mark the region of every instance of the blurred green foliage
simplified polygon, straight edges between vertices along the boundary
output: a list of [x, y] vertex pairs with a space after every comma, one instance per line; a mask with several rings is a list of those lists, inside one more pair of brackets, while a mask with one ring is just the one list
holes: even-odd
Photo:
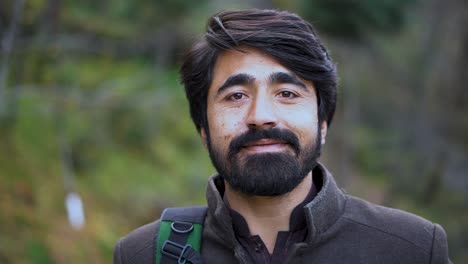
[[[21, 5], [16, 30], [11, 30], [15, 20], [15, 8], [21, 1], [0, 2], [0, 36], [2, 43], [13, 42], [12, 49], [7, 53], [3, 43], [0, 72], [7, 73], [0, 80], [0, 240], [0, 263], [110, 263], [114, 242], [131, 230], [158, 217], [163, 207], [204, 204], [204, 191], [208, 176], [215, 172], [190, 118], [183, 89], [178, 82], [177, 63], [183, 51], [202, 30], [208, 16], [224, 8], [265, 7], [286, 9], [298, 12], [316, 25], [338, 64], [341, 79], [339, 106], [322, 158], [340, 183], [351, 193], [379, 203], [416, 213], [442, 225], [448, 233], [451, 257], [456, 264], [468, 260], [468, 185], [466, 176], [468, 155], [468, 95], [464, 87], [468, 57], [466, 34], [459, 22], [467, 17], [462, 11], [466, 4], [452, 0], [442, 5], [438, 0], [422, 1], [246, 1], [236, 4], [219, 1], [108, 1], [30, 0]], [[65, 196], [70, 190], [79, 193], [84, 203], [86, 224], [83, 230], [73, 230], [68, 223], [64, 202]]]
[[396, 32], [402, 27], [405, 17], [405, 9], [415, 0], [397, 0], [375, 1], [371, 0], [359, 1], [340, 0], [324, 1], [314, 1], [300, 0], [298, 4], [305, 18], [314, 23], [320, 29], [336, 37], [343, 38], [350, 40], [355, 40], [363, 38], [368, 31], [375, 32]]

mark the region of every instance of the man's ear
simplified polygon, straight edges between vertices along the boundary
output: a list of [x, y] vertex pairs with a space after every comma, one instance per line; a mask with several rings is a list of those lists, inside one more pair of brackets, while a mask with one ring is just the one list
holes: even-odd
[[321, 144], [324, 145], [326, 141], [327, 130], [328, 126], [326, 121], [323, 121], [321, 124], [321, 130], [320, 128], [321, 138]]
[[200, 136], [202, 140], [202, 142], [205, 148], [207, 148], [207, 137], [205, 129], [202, 127], [200, 130]]

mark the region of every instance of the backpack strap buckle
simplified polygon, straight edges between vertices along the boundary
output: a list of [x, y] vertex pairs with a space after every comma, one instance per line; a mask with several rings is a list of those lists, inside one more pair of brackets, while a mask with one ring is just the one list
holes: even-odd
[[178, 260], [178, 264], [185, 264], [187, 260], [185, 256], [186, 252], [191, 249], [192, 249], [192, 247], [189, 243], [184, 246], [174, 242], [167, 240], [164, 244], [162, 248], [162, 254], [167, 256]]
[[189, 233], [193, 230], [194, 227], [192, 223], [178, 221], [174, 221], [171, 225], [171, 229], [175, 232], [180, 234], [184, 234]]
[[166, 208], [161, 215], [160, 224], [155, 239], [156, 246], [155, 251], [155, 260], [156, 264], [200, 264], [204, 263], [200, 252], [201, 248], [203, 224], [207, 213], [207, 206], [193, 206], [191, 207]]

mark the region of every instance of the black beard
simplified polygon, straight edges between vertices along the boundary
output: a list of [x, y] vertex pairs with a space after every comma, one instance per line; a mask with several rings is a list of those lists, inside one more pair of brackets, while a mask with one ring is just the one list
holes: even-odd
[[[261, 130], [250, 130], [245, 133], [234, 138], [229, 147], [229, 153], [223, 155], [211, 145], [209, 134], [207, 140], [210, 157], [214, 166], [218, 172], [229, 184], [233, 190], [241, 192], [248, 195], [265, 196], [276, 196], [288, 193], [301, 183], [310, 171], [316, 166], [318, 157], [320, 156], [321, 144], [321, 136], [319, 130], [317, 134], [316, 142], [312, 143], [301, 148], [297, 137], [292, 131], [276, 128]], [[268, 153], [252, 154], [242, 159], [239, 157], [239, 153], [244, 145], [248, 143], [260, 139], [272, 139], [284, 141], [294, 150], [295, 155], [283, 152], [277, 153]]]

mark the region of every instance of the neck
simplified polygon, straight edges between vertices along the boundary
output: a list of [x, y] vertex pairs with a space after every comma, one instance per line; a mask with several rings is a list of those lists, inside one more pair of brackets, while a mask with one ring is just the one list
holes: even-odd
[[231, 208], [241, 214], [247, 222], [251, 235], [259, 235], [262, 239], [269, 252], [272, 253], [275, 245], [277, 233], [280, 231], [285, 231], [289, 230], [290, 216], [294, 208], [306, 198], [312, 186], [312, 173], [310, 172], [299, 185], [295, 187], [292, 191], [286, 194], [278, 196], [250, 196], [239, 192], [232, 189], [229, 184], [225, 181], [226, 189], [225, 194]]

